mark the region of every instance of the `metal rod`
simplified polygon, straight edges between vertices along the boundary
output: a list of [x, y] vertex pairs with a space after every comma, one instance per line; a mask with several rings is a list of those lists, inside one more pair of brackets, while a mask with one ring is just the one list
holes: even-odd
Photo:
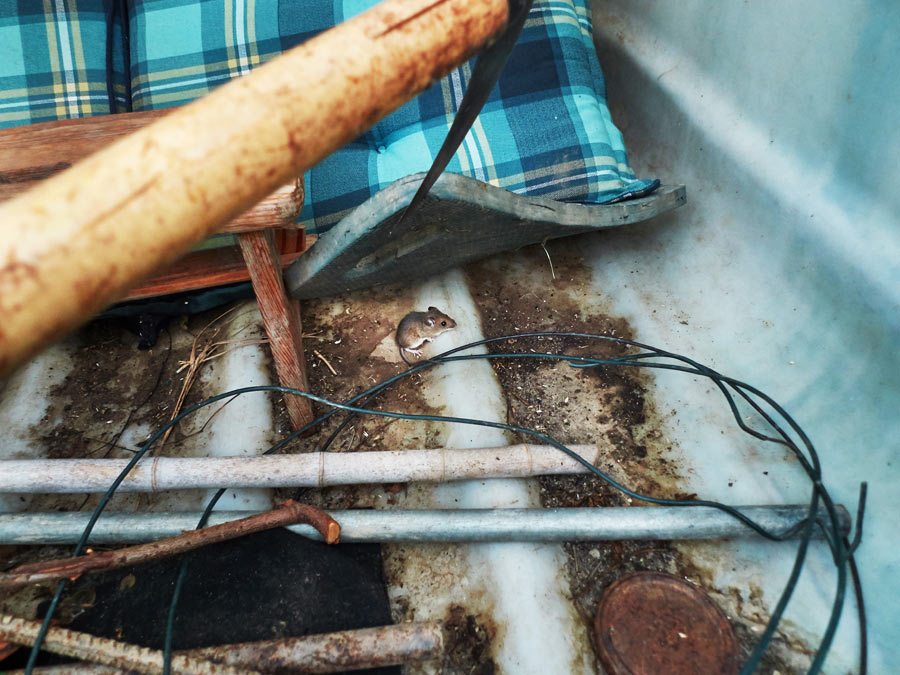
[[[157, 673], [162, 671], [164, 652], [62, 628], [50, 628], [43, 643], [43, 648], [53, 653], [143, 673]], [[254, 669], [246, 669], [210, 663], [201, 658], [177, 655], [172, 658], [172, 672], [193, 675], [218, 674], [225, 675], [258, 672]], [[34, 643], [42, 623], [6, 615], [0, 615], [0, 639], [17, 644], [30, 645]]]
[[[449, 510], [362, 510], [328, 511], [341, 526], [341, 542], [502, 542], [628, 540], [686, 540], [731, 538], [756, 536], [752, 530], [724, 512], [712, 507], [602, 507], [592, 508]], [[151, 541], [173, 536], [195, 527], [200, 517], [200, 513], [169, 513], [123, 514], [103, 514], [94, 528], [89, 542], [96, 545]], [[76, 542], [90, 517], [88, 513], [22, 513], [0, 515], [0, 545], [68, 544]], [[771, 531], [785, 532], [806, 518], [808, 507], [799, 505], [737, 507], [739, 511]], [[209, 525], [246, 517], [250, 512], [219, 511], [212, 514]], [[317, 532], [308, 525], [294, 525], [287, 529], [310, 538], [321, 540]], [[844, 507], [838, 506], [843, 534], [849, 532], [850, 516]]]
[[[550, 445], [520, 445], [494, 448], [376, 451], [361, 453], [334, 452], [250, 457], [150, 458], [138, 464], [119, 487], [119, 492], [154, 492], [166, 490], [201, 488], [318, 487], [347, 484], [395, 483], [417, 481], [441, 482], [473, 478], [519, 477], [556, 474], [585, 473], [587, 468]], [[56, 459], [52, 460], [0, 460], [0, 493], [76, 493], [105, 492], [129, 460]], [[592, 465], [598, 460], [599, 452], [597, 445], [578, 445], [571, 448]]]

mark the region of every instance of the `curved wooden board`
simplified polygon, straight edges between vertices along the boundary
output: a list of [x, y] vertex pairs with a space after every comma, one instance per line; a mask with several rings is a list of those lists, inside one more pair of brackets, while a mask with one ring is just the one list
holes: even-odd
[[662, 186], [649, 196], [608, 205], [586, 205], [518, 195], [467, 177], [450, 173], [443, 174], [432, 188], [427, 198], [410, 217], [399, 222], [402, 212], [418, 188], [424, 172], [398, 180], [362, 204], [330, 230], [322, 235], [311, 249], [285, 271], [285, 281], [290, 294], [297, 299], [320, 297], [382, 284], [404, 282], [429, 275], [506, 250], [555, 238], [641, 221], [683, 205], [686, 200], [684, 185]]

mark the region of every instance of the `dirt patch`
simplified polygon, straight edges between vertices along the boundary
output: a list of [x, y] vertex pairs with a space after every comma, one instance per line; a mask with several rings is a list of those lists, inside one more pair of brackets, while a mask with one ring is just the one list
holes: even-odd
[[[44, 445], [46, 458], [131, 458], [146, 440], [169, 421], [174, 411], [187, 374], [184, 364], [191, 359], [192, 349], [206, 338], [202, 330], [215, 321], [217, 326], [232, 319], [234, 315], [223, 317], [223, 310], [219, 308], [202, 313], [172, 319], [161, 333], [155, 347], [138, 351], [138, 337], [127, 329], [127, 321], [115, 319], [93, 321], [70, 338], [73, 368], [63, 381], [48, 392], [49, 406], [42, 420], [28, 431], [38, 445]], [[205, 432], [207, 424], [197, 417], [175, 426], [161, 453], [167, 456], [189, 456], [194, 454], [195, 438]], [[100, 495], [38, 495], [32, 500], [31, 510], [82, 510], [94, 508]], [[129, 511], [155, 503], [156, 495], [116, 494], [111, 503], [112, 510]], [[199, 378], [186, 394], [181, 410], [203, 400], [207, 395]], [[228, 401], [224, 401], [198, 413], [205, 420]], [[201, 365], [201, 373], [213, 373], [217, 364], [214, 360]], [[160, 453], [158, 442], [151, 452]]]
[[[762, 590], [752, 583], [748, 592], [744, 593], [737, 588], [718, 589], [714, 583], [714, 571], [694, 562], [690, 555], [690, 549], [696, 546], [715, 546], [715, 543], [685, 542], [677, 545], [679, 574], [704, 589], [709, 595], [726, 613], [738, 639], [740, 663], [745, 663], [757, 645], [766, 627], [769, 617], [762, 604]], [[789, 637], [783, 630], [778, 629], [761, 660], [756, 672], [766, 674], [798, 675], [807, 672], [815, 651], [798, 639]], [[786, 627], [787, 622], [782, 622], [782, 626]]]
[[[659, 419], [648, 392], [652, 384], [647, 374], [638, 369], [615, 366], [575, 368], [562, 361], [531, 358], [490, 361], [508, 398], [508, 423], [540, 431], [565, 444], [598, 443], [605, 449], [600, 468], [633, 490], [656, 497], [683, 497], [679, 486], [682, 477], [659, 428]], [[596, 310], [596, 298], [590, 298], [590, 270], [585, 267], [575, 244], [556, 245], [553, 257], [556, 280], [523, 275], [514, 260], [491, 261], [470, 266], [466, 272], [488, 336], [546, 331], [610, 336], [630, 340], [634, 335], [626, 320]], [[614, 358], [637, 350], [621, 342], [567, 336], [563, 337], [517, 337], [488, 345], [489, 352], [548, 353], [577, 357]], [[625, 497], [599, 479], [587, 476], [541, 478], [542, 500], [545, 506], [607, 505], [625, 503]], [[523, 258], [544, 256], [540, 246], [520, 252]], [[517, 440], [536, 442], [523, 436]]]
[[480, 615], [467, 614], [465, 608], [459, 605], [452, 605], [449, 610], [444, 625], [446, 643], [441, 672], [445, 675], [492, 675], [496, 670], [496, 666], [490, 655], [490, 644], [496, 633], [496, 628], [488, 617]]
[[[662, 432], [662, 413], [655, 408], [652, 397], [653, 376], [642, 370], [611, 365], [584, 369], [571, 367], [565, 362], [534, 358], [496, 359], [490, 361], [508, 399], [507, 423], [539, 431], [564, 444], [597, 443], [602, 448], [598, 469], [641, 495], [685, 500], [696, 496], [685, 492], [678, 453]], [[486, 337], [545, 331], [597, 334], [633, 340], [633, 333], [627, 322], [604, 311], [602, 299], [592, 295], [591, 271], [584, 265], [577, 238], [555, 243], [549, 249], [556, 279], [550, 275], [547, 254], [540, 246], [528, 247], [515, 255], [469, 265], [466, 274], [481, 316]], [[703, 586], [730, 616], [738, 616], [734, 603], [714, 591], [711, 578], [704, 581], [686, 557], [669, 541], [572, 542], [565, 545], [572, 600], [584, 622], [589, 626], [603, 592], [613, 581], [631, 572], [649, 570], [684, 576]], [[556, 476], [539, 478], [541, 504], [546, 507], [584, 507], [641, 505], [596, 476]], [[614, 341], [574, 337], [513, 337], [488, 345], [489, 352], [550, 353], [578, 357], [612, 358], [630, 353], [634, 348]], [[737, 617], [733, 621], [745, 660], [762, 632], [753, 622]], [[785, 644], [773, 646], [763, 663], [763, 672], [795, 673], [784, 649]], [[522, 435], [517, 441], [540, 442]], [[533, 273], [546, 266], [546, 275]]]
[[[187, 350], [178, 348], [178, 340], [172, 336], [180, 330], [176, 325], [161, 333], [159, 341], [152, 350], [137, 351], [138, 337], [127, 330], [125, 322], [118, 320], [99, 320], [90, 323], [70, 338], [73, 368], [63, 381], [48, 392], [50, 404], [42, 420], [29, 430], [31, 437], [44, 448], [48, 459], [69, 458], [101, 459], [106, 458], [131, 458], [150, 432], [163, 425], [168, 419], [180, 388], [180, 383], [174, 373], [177, 361]], [[94, 508], [100, 495], [34, 495], [30, 510], [49, 511], [59, 510], [74, 511]], [[116, 495], [114, 503], [117, 508], [127, 508], [135, 499], [134, 495]], [[180, 440], [177, 432], [170, 442], [174, 445]]]
[[[384, 287], [326, 299], [305, 301], [301, 307], [308, 380], [311, 393], [336, 402], [347, 402], [376, 384], [392, 377], [407, 369], [396, 351], [393, 335], [399, 319], [414, 307], [408, 290], [398, 287]], [[281, 452], [290, 453], [319, 451], [352, 452], [391, 449], [434, 448], [442, 446], [446, 431], [439, 423], [337, 412], [304, 437], [291, 441]], [[340, 486], [321, 489], [284, 490], [278, 492], [278, 498], [293, 498], [325, 508], [371, 508], [379, 498], [390, 504], [399, 486], [370, 486]], [[423, 415], [441, 415], [441, 410], [428, 404], [422, 392], [427, 380], [418, 373], [396, 383], [365, 404], [368, 409]], [[289, 427], [283, 405], [279, 403], [276, 409], [276, 427], [284, 436]], [[328, 405], [313, 403], [314, 415], [326, 415], [331, 409]]]
[[52, 403], [41, 423], [32, 428], [33, 437], [43, 442], [48, 458], [100, 458], [129, 456], [134, 447], [122, 447], [118, 442], [128, 424], [159, 421], [163, 414], [162, 409], [177, 396], [177, 383], [165, 371], [173, 361], [172, 332], [165, 331], [154, 349], [137, 351], [137, 337], [125, 330], [123, 322], [116, 320], [100, 320], [89, 324], [72, 339], [75, 345], [72, 357], [74, 366], [63, 382], [49, 391]]

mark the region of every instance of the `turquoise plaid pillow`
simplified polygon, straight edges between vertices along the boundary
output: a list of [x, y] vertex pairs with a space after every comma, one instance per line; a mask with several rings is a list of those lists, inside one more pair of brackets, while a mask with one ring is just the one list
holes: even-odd
[[0, 0], [0, 128], [111, 112], [107, 83], [107, 48], [112, 47], [110, 64], [116, 101], [113, 105], [118, 109], [125, 109], [124, 52], [122, 48], [122, 24], [113, 11], [113, 0], [69, 0], [53, 3], [34, 0]]
[[[515, 192], [569, 201], [604, 203], [653, 190], [656, 181], [637, 180], [629, 167], [622, 137], [612, 122], [605, 102], [605, 86], [593, 47], [588, 0], [540, 0], [535, 3], [518, 44], [496, 88], [448, 169]], [[375, 4], [378, 0], [329, 0], [226, 2], [219, 0], [146, 0], [136, 3], [130, 20], [133, 105], [136, 110], [182, 105], [204, 94], [209, 90]], [[306, 173], [306, 204], [300, 219], [311, 231], [324, 232], [366, 199], [396, 180], [429, 167], [448, 130], [471, 72], [470, 62]]]

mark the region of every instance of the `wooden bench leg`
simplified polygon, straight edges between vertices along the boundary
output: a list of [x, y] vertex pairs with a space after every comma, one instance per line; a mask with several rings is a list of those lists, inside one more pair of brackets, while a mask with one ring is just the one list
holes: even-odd
[[[301, 337], [301, 322], [298, 302], [289, 298], [285, 290], [280, 263], [280, 255], [275, 245], [273, 230], [265, 230], [237, 234], [242, 253], [248, 268], [266, 331], [269, 338], [279, 380], [282, 386], [308, 391], [308, 386]], [[285, 401], [292, 425], [295, 430], [312, 421], [313, 417], [309, 399], [293, 395], [285, 395]]]

